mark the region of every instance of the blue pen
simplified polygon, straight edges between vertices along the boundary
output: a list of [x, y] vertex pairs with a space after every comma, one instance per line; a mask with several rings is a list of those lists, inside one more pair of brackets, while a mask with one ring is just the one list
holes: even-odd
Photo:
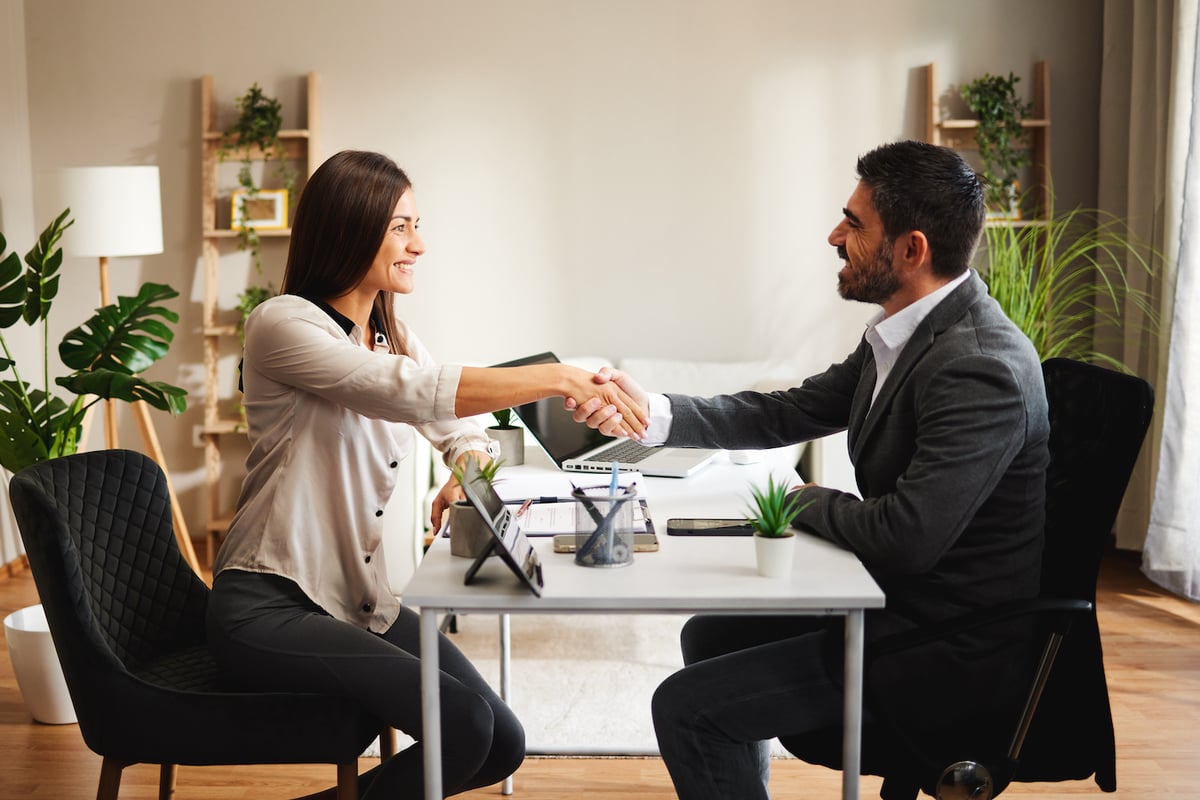
[[616, 496], [619, 486], [619, 466], [617, 461], [612, 461], [612, 473], [610, 485], [610, 496]]

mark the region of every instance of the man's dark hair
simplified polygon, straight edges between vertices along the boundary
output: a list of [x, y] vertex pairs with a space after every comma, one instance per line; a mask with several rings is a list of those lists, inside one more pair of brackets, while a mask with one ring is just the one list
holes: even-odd
[[873, 204], [881, 218], [885, 233], [890, 240], [912, 231], [922, 231], [930, 244], [932, 272], [940, 277], [955, 277], [967, 269], [980, 237], [985, 217], [984, 190], [976, 174], [962, 158], [951, 149], [917, 141], [901, 141], [883, 145], [860, 157], [857, 164], [859, 179], [872, 190]]

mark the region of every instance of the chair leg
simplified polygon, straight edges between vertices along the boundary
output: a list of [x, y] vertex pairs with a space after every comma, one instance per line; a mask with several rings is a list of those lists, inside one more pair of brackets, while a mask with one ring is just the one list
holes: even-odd
[[160, 767], [159, 800], [169, 800], [174, 792], [176, 787], [176, 782], [178, 767], [174, 764], [162, 764]]
[[395, 729], [389, 726], [386, 726], [380, 731], [379, 742], [380, 755], [381, 761], [386, 760], [396, 754], [397, 750], [397, 739]]
[[337, 764], [337, 800], [357, 800], [358, 794], [358, 767], [357, 758], [353, 761]]
[[123, 770], [128, 764], [107, 757], [103, 759], [97, 794], [97, 800], [117, 800]]

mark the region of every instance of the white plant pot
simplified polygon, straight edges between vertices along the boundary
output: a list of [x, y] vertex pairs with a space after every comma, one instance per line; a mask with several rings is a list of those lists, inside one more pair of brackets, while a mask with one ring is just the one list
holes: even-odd
[[42, 606], [34, 605], [11, 613], [4, 620], [5, 634], [16, 680], [25, 703], [35, 720], [48, 724], [67, 724], [77, 722], [76, 716]]
[[795, 556], [795, 545], [796, 537], [792, 535], [776, 538], [763, 536], [756, 534], [752, 537], [754, 541], [757, 568], [760, 575], [770, 578], [786, 578], [791, 575]]
[[523, 465], [525, 460], [524, 449], [524, 428], [515, 427], [511, 428], [488, 427], [485, 432], [488, 436], [500, 445], [500, 458], [505, 466], [518, 466]]

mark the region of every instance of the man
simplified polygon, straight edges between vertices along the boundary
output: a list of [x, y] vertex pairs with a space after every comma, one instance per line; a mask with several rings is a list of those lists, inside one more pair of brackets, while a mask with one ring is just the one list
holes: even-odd
[[[857, 348], [843, 361], [790, 390], [768, 393], [745, 392], [706, 399], [648, 394], [618, 370], [596, 378], [614, 380], [651, 411], [645, 443], [742, 449], [776, 447], [848, 429], [848, 444], [862, 498], [820, 486], [806, 486], [796, 526], [855, 552], [886, 593], [886, 610], [867, 612], [866, 641], [1038, 591], [1049, 427], [1040, 362], [1031, 344], [1005, 316], [969, 264], [985, 221], [982, 187], [969, 166], [951, 150], [908, 140], [882, 146], [858, 159], [859, 182], [828, 240], [844, 263], [837, 280], [842, 298], [881, 305]], [[680, 798], [766, 798], [766, 740], [777, 735], [790, 748], [807, 733], [841, 725], [840, 627], [818, 618], [714, 617], [689, 619], [681, 639], [686, 666], [659, 686], [653, 701], [654, 721], [663, 757]], [[929, 752], [950, 754], [959, 741], [987, 727], [976, 717], [989, 700], [1001, 701], [1013, 662], [1026, 657], [1022, 636], [996, 631], [955, 643], [921, 647], [866, 675], [866, 713]], [[590, 403], [576, 410], [575, 419], [612, 433], [620, 415]]]

